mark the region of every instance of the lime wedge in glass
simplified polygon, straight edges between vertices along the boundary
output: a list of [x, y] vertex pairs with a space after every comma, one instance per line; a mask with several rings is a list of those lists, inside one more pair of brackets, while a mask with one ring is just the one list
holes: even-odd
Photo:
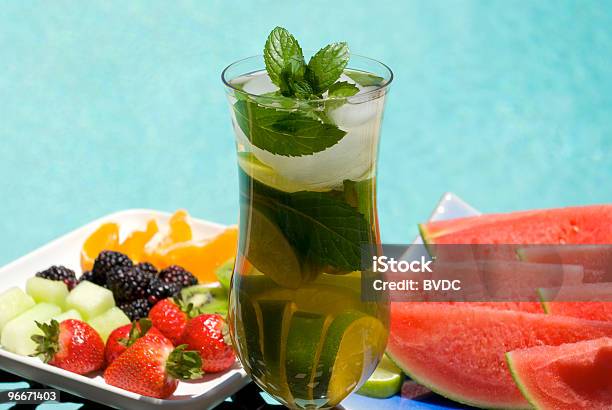
[[239, 165], [245, 173], [254, 179], [264, 184], [281, 191], [289, 193], [300, 191], [305, 189], [305, 187], [299, 185], [295, 182], [280, 175], [271, 167], [265, 164], [252, 154], [245, 152], [240, 152], [238, 155], [238, 161]]
[[387, 398], [394, 395], [400, 391], [404, 377], [400, 369], [385, 355], [373, 373], [363, 386], [359, 389], [357, 393], [363, 395], [376, 398]]

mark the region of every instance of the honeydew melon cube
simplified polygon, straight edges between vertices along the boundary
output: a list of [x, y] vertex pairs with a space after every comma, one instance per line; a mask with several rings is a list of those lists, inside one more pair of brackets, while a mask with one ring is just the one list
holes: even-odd
[[0, 342], [5, 349], [17, 354], [27, 356], [35, 353], [36, 347], [36, 343], [30, 339], [33, 334], [41, 334], [36, 322], [44, 322], [61, 313], [61, 309], [59, 306], [47, 303], [39, 303], [33, 307], [13, 319], [6, 324], [1, 335]]
[[34, 300], [20, 289], [16, 287], [13, 287], [0, 294], [0, 335], [4, 327], [10, 320], [16, 317], [34, 306], [35, 304]]
[[82, 320], [82, 316], [81, 315], [78, 311], [74, 309], [70, 309], [65, 312], [62, 313], [53, 317], [52, 319], [58, 321], [56, 322], [60, 323], [65, 320], [71, 319]]
[[38, 303], [50, 303], [59, 306], [63, 310], [65, 307], [65, 300], [69, 293], [67, 285], [61, 281], [57, 281], [39, 277], [30, 277], [26, 283], [26, 292]]
[[88, 322], [98, 333], [105, 342], [112, 331], [121, 326], [131, 323], [130, 320], [120, 308], [116, 307], [113, 307], [100, 315], [92, 319]]
[[69, 309], [76, 309], [82, 316], [86, 322], [93, 318], [100, 315], [116, 305], [111, 291], [88, 281], [84, 281], [79, 284], [71, 291], [66, 299], [66, 307]]

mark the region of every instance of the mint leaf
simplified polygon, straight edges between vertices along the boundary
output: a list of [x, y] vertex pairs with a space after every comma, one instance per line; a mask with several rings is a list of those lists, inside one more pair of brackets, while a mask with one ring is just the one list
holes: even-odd
[[[317, 192], [301, 191], [291, 194], [290, 207], [283, 208], [284, 217], [286, 224], [285, 228], [290, 239], [297, 239], [301, 246], [300, 250], [307, 261], [317, 269], [328, 266], [345, 271], [360, 270], [362, 245], [369, 243], [371, 239], [371, 231], [364, 216], [345, 202], [328, 194]], [[298, 240], [304, 237], [310, 239], [305, 243]]]
[[285, 111], [264, 107], [247, 100], [238, 100], [234, 105], [236, 120], [239, 126], [253, 145], [272, 153], [287, 156], [297, 156], [308, 155], [322, 151], [336, 144], [347, 133], [332, 124], [328, 124], [299, 111]]
[[382, 84], [384, 80], [384, 78], [365, 72], [353, 70], [348, 70], [343, 73], [363, 87], [372, 86], [378, 86]]
[[310, 60], [307, 67], [305, 76], [307, 80], [312, 86], [316, 94], [321, 94], [337, 81], [344, 70], [349, 60], [349, 49], [347, 43], [343, 42], [339, 42], [328, 45], [317, 52]]
[[373, 231], [365, 216], [346, 202], [335, 191], [323, 192], [301, 191], [293, 193], [284, 193], [253, 180], [252, 187], [244, 186], [241, 195], [241, 200], [251, 204], [264, 214], [268, 215], [297, 253], [305, 272], [319, 273], [325, 269], [329, 272], [348, 272], [361, 269], [362, 253], [362, 245], [371, 243], [374, 239]]
[[295, 82], [294, 82], [292, 87], [294, 92], [296, 96], [300, 98], [307, 99], [312, 97], [314, 93], [314, 91], [312, 87], [307, 81], [303, 80], [299, 80]]
[[329, 87], [328, 94], [331, 97], [349, 97], [354, 95], [358, 93], [359, 89], [355, 85], [348, 82], [336, 82]]
[[305, 70], [305, 63], [302, 50], [297, 41], [286, 29], [277, 26], [269, 35], [265, 44], [264, 51], [264, 60], [268, 74], [272, 82], [283, 89], [284, 82], [283, 77], [298, 79], [303, 77]]

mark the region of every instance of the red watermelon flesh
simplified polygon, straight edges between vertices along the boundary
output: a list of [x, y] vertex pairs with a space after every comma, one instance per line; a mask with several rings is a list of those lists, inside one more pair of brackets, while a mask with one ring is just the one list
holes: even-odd
[[508, 363], [515, 381], [524, 395], [536, 409], [579, 410], [612, 409], [612, 338], [602, 338], [600, 339], [558, 346], [541, 346], [513, 351], [507, 354]]
[[498, 310], [502, 310], [519, 311], [531, 313], [536, 313], [541, 314], [545, 313], [541, 304], [533, 302], [514, 302], [508, 301], [510, 302], [447, 302], [447, 304], [466, 307], [485, 307]]
[[557, 345], [608, 336], [612, 337], [612, 323], [584, 320], [561, 316], [554, 316], [493, 309], [486, 307], [467, 307], [433, 303], [393, 303], [391, 307], [391, 327], [387, 353], [400, 368], [414, 380], [442, 395], [463, 403], [488, 408], [522, 409], [530, 407], [513, 381], [507, 366], [504, 354], [509, 351], [541, 345]]
[[537, 263], [562, 264], [583, 265], [585, 272], [585, 282], [590, 283], [595, 283], [607, 280], [612, 280], [612, 245], [565, 245], [561, 246], [531, 246], [518, 249], [517, 253], [520, 259], [525, 261]]
[[600, 283], [596, 284], [586, 284], [578, 286], [574, 286], [564, 287], [560, 289], [540, 289], [539, 292], [543, 307], [546, 313], [556, 315], [570, 316], [584, 319], [606, 321], [612, 322], [612, 283]]
[[430, 244], [612, 244], [612, 205], [593, 205], [588, 206], [514, 212], [505, 214], [492, 214], [448, 220], [431, 222], [419, 226], [425, 243]]

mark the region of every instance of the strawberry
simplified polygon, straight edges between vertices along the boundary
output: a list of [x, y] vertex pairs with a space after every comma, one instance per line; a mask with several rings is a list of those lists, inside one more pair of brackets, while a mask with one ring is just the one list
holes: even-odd
[[149, 313], [149, 318], [154, 326], [165, 336], [171, 340], [175, 345], [182, 335], [189, 318], [188, 314], [171, 298], [166, 298], [155, 304]]
[[191, 319], [188, 323], [180, 340], [180, 344], [186, 344], [190, 350], [198, 351], [202, 360], [202, 369], [206, 372], [219, 372], [229, 368], [235, 363], [235, 355], [229, 339], [227, 324], [221, 315], [217, 314], [202, 314]]
[[149, 332], [144, 336], [138, 339], [108, 366], [104, 373], [104, 379], [109, 384], [139, 394], [157, 398], [165, 398], [173, 394], [178, 384], [178, 380], [196, 379], [202, 377], [201, 360], [197, 352], [187, 351], [185, 344], [174, 348], [170, 340], [164, 336], [155, 332]]
[[37, 326], [42, 330], [43, 335], [34, 335], [30, 338], [38, 344], [34, 356], [39, 356], [44, 362], [78, 374], [86, 374], [102, 368], [104, 364], [104, 342], [98, 333], [88, 324], [80, 320], [68, 319], [59, 323], [53, 319], [49, 324], [36, 322]]
[[161, 334], [154, 326], [153, 328], [150, 319], [143, 318], [130, 324], [122, 326], [116, 329], [110, 334], [106, 343], [105, 352], [106, 364], [109, 365], [121, 354], [138, 339], [150, 332]]

